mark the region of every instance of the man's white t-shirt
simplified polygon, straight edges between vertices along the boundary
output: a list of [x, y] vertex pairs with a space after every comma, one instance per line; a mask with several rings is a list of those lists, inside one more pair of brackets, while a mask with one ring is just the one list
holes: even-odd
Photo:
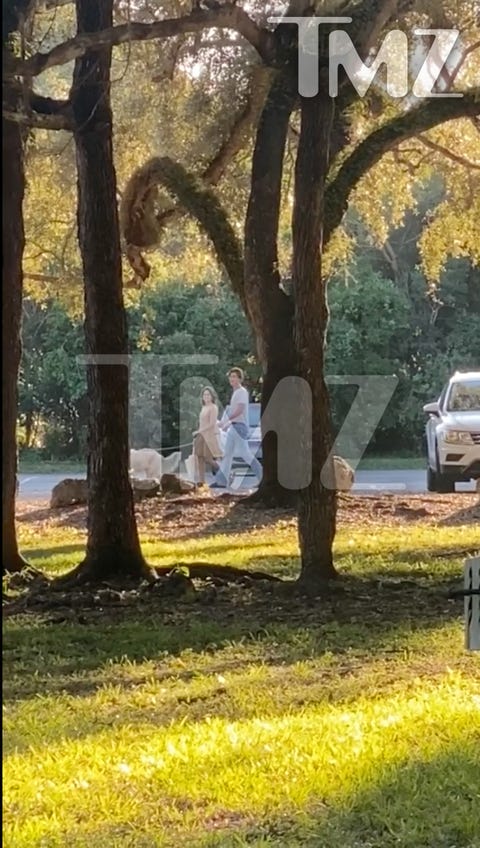
[[232, 414], [234, 410], [237, 406], [242, 406], [242, 412], [234, 418], [234, 423], [244, 423], [248, 428], [249, 422], [248, 417], [249, 401], [249, 397], [247, 389], [245, 387], [241, 386], [233, 392], [229, 408], [229, 414]]

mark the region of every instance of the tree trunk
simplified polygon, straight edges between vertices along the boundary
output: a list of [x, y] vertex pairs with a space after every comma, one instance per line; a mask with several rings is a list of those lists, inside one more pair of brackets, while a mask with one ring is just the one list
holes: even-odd
[[[17, 463], [17, 443], [16, 434], [17, 412], [17, 385], [21, 351], [21, 320], [23, 279], [22, 260], [25, 240], [22, 208], [25, 184], [24, 167], [24, 140], [20, 124], [2, 119], [2, 156], [3, 178], [2, 201], [3, 269], [2, 292], [2, 448], [3, 454], [2, 499], [2, 573], [19, 571], [27, 564], [19, 553], [15, 525], [15, 506]], [[3, 96], [11, 108], [15, 108], [15, 94], [7, 85]]]
[[312, 463], [311, 484], [299, 493], [299, 537], [301, 553], [301, 571], [299, 582], [303, 590], [314, 593], [322, 589], [327, 581], [336, 576], [332, 553], [336, 521], [336, 492], [322, 485], [321, 474], [331, 450], [332, 443], [329, 396], [324, 377], [324, 350], [328, 319], [328, 311], [325, 282], [322, 278], [321, 261], [325, 184], [329, 161], [329, 148], [334, 109], [333, 100], [321, 92], [317, 97], [302, 100], [302, 125], [296, 166], [295, 199], [293, 217], [293, 234], [294, 254], [293, 269], [295, 304], [295, 338], [300, 376], [310, 384], [312, 399], [312, 444], [304, 444], [307, 450], [311, 449]]
[[[285, 147], [290, 117], [296, 100], [295, 76], [289, 68], [274, 79], [259, 123], [253, 157], [251, 187], [245, 230], [245, 293], [249, 314], [257, 340], [258, 353], [263, 369], [262, 416], [280, 379], [296, 375], [296, 361], [293, 337], [293, 306], [291, 300], [281, 291], [277, 244]], [[263, 433], [263, 478], [259, 490], [251, 500], [273, 506], [292, 502], [297, 494], [280, 486], [278, 478], [278, 456], [276, 434], [271, 431]]]
[[[85, 330], [87, 354], [125, 357], [125, 365], [90, 364], [87, 368], [89, 404], [88, 486], [89, 488], [87, 557], [76, 572], [78, 577], [101, 579], [107, 576], [140, 577], [149, 573], [141, 552], [135, 518], [133, 496], [129, 478], [127, 332], [123, 300], [115, 170], [113, 163], [110, 85], [111, 48], [102, 48], [95, 52], [90, 52], [76, 62], [72, 92], [72, 103], [76, 126], [75, 137], [78, 178], [78, 227], [83, 266], [85, 293]], [[78, 32], [95, 32], [112, 26], [112, 0], [76, 0]]]
[[268, 418], [266, 411], [278, 386], [282, 380], [297, 375], [297, 366], [293, 330], [293, 302], [279, 288], [271, 299], [271, 308], [267, 311], [268, 318], [262, 324], [261, 331], [257, 322], [257, 337], [261, 337], [264, 349], [263, 358], [263, 378], [261, 402], [262, 414], [262, 453], [263, 477], [258, 490], [247, 501], [253, 505], [257, 504], [271, 508], [296, 505], [298, 493], [293, 490], [284, 488], [279, 481], [278, 451], [286, 448], [278, 440], [274, 429], [266, 429], [265, 422]]

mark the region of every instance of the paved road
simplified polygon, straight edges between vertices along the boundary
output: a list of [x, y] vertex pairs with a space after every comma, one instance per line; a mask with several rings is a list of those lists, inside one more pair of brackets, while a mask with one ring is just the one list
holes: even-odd
[[[360, 494], [372, 494], [376, 492], [393, 493], [426, 493], [426, 476], [424, 470], [412, 470], [404, 469], [398, 470], [361, 471], [357, 473], [353, 491]], [[67, 477], [73, 478], [86, 476], [83, 474], [63, 473], [61, 474], [44, 474], [20, 475], [20, 488], [18, 497], [19, 501], [34, 500], [44, 500], [48, 498], [53, 487], [61, 480]], [[475, 487], [473, 483], [457, 485], [457, 491], [474, 491]], [[238, 479], [239, 488], [246, 489], [250, 488], [252, 478], [246, 477], [242, 482]]]

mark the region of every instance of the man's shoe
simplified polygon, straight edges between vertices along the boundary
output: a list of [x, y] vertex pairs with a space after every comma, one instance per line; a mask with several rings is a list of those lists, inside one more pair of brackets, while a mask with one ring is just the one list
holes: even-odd
[[228, 482], [223, 473], [220, 470], [215, 476], [211, 485], [211, 488], [222, 488], [224, 489], [228, 487]]

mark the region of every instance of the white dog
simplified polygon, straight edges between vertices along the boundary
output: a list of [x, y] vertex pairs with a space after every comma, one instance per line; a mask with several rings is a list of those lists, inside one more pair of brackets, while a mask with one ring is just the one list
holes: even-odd
[[130, 472], [133, 477], [143, 473], [147, 479], [155, 479], [160, 481], [163, 474], [172, 474], [178, 471], [181, 459], [181, 454], [178, 450], [167, 457], [162, 456], [159, 452], [153, 449], [144, 448], [139, 450], [134, 449], [130, 450]]

